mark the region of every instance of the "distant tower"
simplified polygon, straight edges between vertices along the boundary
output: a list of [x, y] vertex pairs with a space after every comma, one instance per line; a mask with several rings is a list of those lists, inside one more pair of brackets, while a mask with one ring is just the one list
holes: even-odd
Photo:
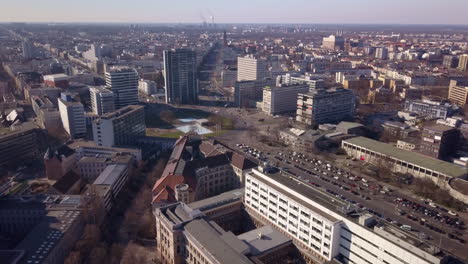
[[227, 46], [228, 44], [227, 39], [227, 35], [226, 31], [224, 31], [223, 36], [223, 40], [224, 46]]

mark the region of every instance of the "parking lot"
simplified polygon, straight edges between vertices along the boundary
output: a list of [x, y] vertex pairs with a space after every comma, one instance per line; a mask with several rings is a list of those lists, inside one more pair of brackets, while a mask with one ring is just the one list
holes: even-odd
[[267, 150], [263, 151], [256, 147], [236, 144], [236, 148], [259, 161], [274, 164], [279, 168], [304, 182], [321, 189], [359, 208], [372, 214], [381, 221], [385, 221], [407, 231], [420, 238], [436, 246], [440, 245], [442, 249], [465, 260], [468, 258], [465, 241], [468, 237], [465, 228], [464, 218], [457, 213], [435, 204], [429, 200], [420, 200], [401, 193], [394, 188], [378, 182], [371, 178], [363, 175], [356, 175], [350, 168], [342, 167], [314, 156], [291, 152], [286, 149], [282, 152]]

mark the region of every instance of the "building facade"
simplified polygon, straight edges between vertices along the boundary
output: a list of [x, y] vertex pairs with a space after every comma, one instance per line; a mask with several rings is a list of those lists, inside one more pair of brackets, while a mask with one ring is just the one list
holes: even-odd
[[85, 137], [87, 131], [86, 128], [86, 121], [85, 117], [84, 108], [82, 104], [74, 99], [71, 94], [67, 93], [62, 93], [61, 97], [58, 101], [59, 110], [62, 123], [64, 130], [69, 134], [72, 139], [81, 138]]
[[103, 87], [90, 87], [90, 95], [92, 110], [94, 114], [99, 115], [100, 115], [115, 111], [115, 104], [114, 93], [111, 91]]
[[355, 98], [354, 94], [351, 90], [339, 88], [334, 88], [328, 90], [320, 89], [311, 91], [305, 94], [299, 94], [297, 100], [296, 122], [297, 121], [308, 126], [325, 123], [337, 122], [353, 118], [355, 111]]
[[267, 64], [266, 60], [262, 59], [258, 59], [252, 56], [247, 56], [243, 57], [237, 57], [237, 81], [260, 81], [268, 77], [267, 70]]
[[437, 124], [429, 126], [425, 126], [422, 130], [422, 134], [420, 148], [420, 153], [438, 159], [446, 160], [452, 155], [456, 153], [459, 138], [459, 134], [457, 129], [448, 126]]
[[123, 146], [130, 146], [136, 143], [138, 138], [146, 135], [146, 131], [144, 107], [136, 105], [130, 105], [113, 112], [102, 115], [101, 117], [93, 122], [93, 137], [97, 145], [106, 147]]
[[119, 109], [129, 105], [135, 105], [139, 103], [138, 96], [138, 81], [139, 77], [137, 72], [134, 68], [118, 67], [113, 67], [105, 72], [106, 87], [113, 92], [114, 96], [115, 104], [115, 109]]
[[197, 65], [197, 59], [196, 52], [189, 49], [176, 49], [174, 50], [167, 50], [163, 52], [166, 95], [166, 103], [171, 104], [193, 104], [198, 102], [198, 92]]
[[275, 115], [284, 113], [293, 112], [296, 108], [296, 99], [298, 94], [305, 93], [310, 90], [308, 84], [293, 84], [289, 85], [283, 84], [278, 84], [277, 86], [271, 87], [268, 86], [263, 89], [263, 102], [262, 111], [270, 115]]

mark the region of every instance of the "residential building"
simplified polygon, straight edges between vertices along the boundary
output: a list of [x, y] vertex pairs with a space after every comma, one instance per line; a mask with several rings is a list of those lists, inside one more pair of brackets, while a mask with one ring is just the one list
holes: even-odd
[[268, 86], [263, 89], [263, 102], [262, 111], [270, 115], [274, 115], [292, 112], [297, 108], [296, 103], [296, 99], [298, 94], [305, 93], [309, 91], [309, 86], [306, 84], [290, 84], [292, 85], [284, 84], [278, 84], [273, 87]]
[[449, 88], [448, 100], [453, 103], [461, 107], [464, 107], [468, 102], [468, 85], [464, 85], [460, 84], [459, 85], [457, 81], [452, 80], [450, 83]]
[[247, 56], [243, 57], [237, 57], [237, 81], [260, 81], [268, 77], [269, 77], [267, 69], [267, 61], [263, 59], [253, 57], [251, 54]]
[[459, 55], [459, 59], [458, 68], [457, 69], [461, 71], [467, 71], [468, 67], [468, 54], [464, 54], [460, 56]]
[[97, 145], [106, 147], [123, 146], [130, 146], [136, 143], [136, 141], [139, 137], [143, 137], [146, 133], [145, 116], [144, 107], [136, 105], [129, 105], [116, 111], [102, 115], [101, 117], [93, 122], [93, 138]]
[[119, 109], [129, 105], [135, 105], [139, 103], [138, 96], [138, 81], [139, 77], [137, 72], [135, 69], [126, 67], [113, 67], [105, 71], [106, 85], [108, 89], [112, 91], [114, 96], [115, 104], [115, 109]]
[[39, 154], [39, 145], [37, 132], [36, 128], [25, 128], [27, 129], [16, 130], [12, 130], [2, 129], [0, 133], [0, 166], [15, 164], [19, 164], [25, 161], [37, 158]]
[[405, 102], [404, 109], [408, 112], [426, 116], [430, 118], [440, 118], [444, 119], [452, 115], [454, 112], [452, 105], [442, 100], [443, 101], [430, 100], [426, 99], [420, 100], [411, 100], [407, 99]]
[[62, 93], [61, 97], [58, 101], [58, 105], [63, 127], [72, 139], [81, 138], [85, 137], [87, 131], [86, 128], [86, 122], [83, 105], [78, 101], [74, 99], [70, 93]]
[[385, 47], [377, 47], [375, 50], [375, 58], [382, 60], [387, 60], [388, 58], [388, 49]]
[[459, 138], [459, 134], [457, 129], [448, 126], [437, 124], [433, 124], [435, 125], [424, 126], [422, 130], [420, 149], [420, 153], [438, 159], [446, 160], [456, 152]]
[[448, 181], [453, 178], [465, 178], [468, 172], [463, 168], [457, 165], [433, 158], [414, 152], [403, 150], [388, 144], [362, 137], [356, 137], [342, 141], [342, 148], [346, 151], [348, 155], [360, 160], [378, 165], [383, 165], [395, 172], [412, 174], [415, 177], [430, 179], [442, 187], [446, 186]]
[[343, 50], [344, 48], [344, 38], [341, 36], [330, 35], [329, 37], [324, 37], [322, 41], [322, 47], [325, 49], [334, 51], [337, 50]]
[[[376, 222], [372, 215], [361, 212], [357, 208], [344, 200], [338, 199], [333, 195], [278, 170], [267, 168], [258, 168], [246, 174], [245, 207], [248, 214], [257, 221], [265, 225], [270, 225], [293, 240], [294, 245], [300, 250], [307, 263], [361, 263], [384, 264], [389, 263], [396, 264], [417, 263], [424, 264], [434, 263], [441, 264], [445, 259], [446, 255], [440, 254], [440, 250], [431, 247], [423, 241], [415, 237], [407, 235], [405, 231], [394, 227], [382, 221]], [[405, 237], [404, 241], [400, 237]]]
[[115, 111], [115, 104], [114, 93], [104, 87], [90, 87], [90, 96], [92, 109], [93, 113], [97, 115], [101, 115]]
[[173, 50], [167, 50], [163, 52], [166, 95], [166, 103], [171, 104], [193, 104], [198, 102], [198, 94], [197, 61], [196, 51], [188, 49], [177, 49]]
[[353, 118], [355, 110], [355, 97], [353, 91], [341, 88], [333, 88], [328, 90], [322, 89], [315, 90], [302, 94], [298, 94], [297, 101], [296, 121], [304, 124], [308, 126], [312, 126], [318, 124], [339, 122], [344, 120]]

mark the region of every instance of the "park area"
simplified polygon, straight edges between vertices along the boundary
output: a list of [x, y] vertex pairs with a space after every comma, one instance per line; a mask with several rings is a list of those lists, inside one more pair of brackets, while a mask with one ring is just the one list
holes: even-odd
[[171, 138], [178, 138], [187, 133], [196, 133], [196, 134], [208, 137], [218, 136], [223, 134], [228, 131], [233, 129], [234, 125], [231, 119], [215, 114], [201, 110], [188, 108], [178, 108], [165, 105], [151, 105], [146, 113], [147, 136]]

